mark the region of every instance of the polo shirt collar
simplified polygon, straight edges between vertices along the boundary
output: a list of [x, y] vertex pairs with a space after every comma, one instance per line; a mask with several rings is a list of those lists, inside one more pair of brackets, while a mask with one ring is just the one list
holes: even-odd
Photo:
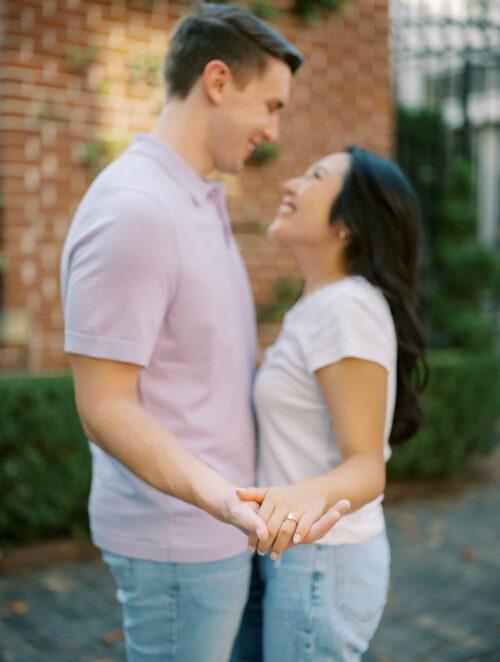
[[138, 153], [144, 154], [156, 160], [191, 196], [196, 205], [200, 206], [216, 191], [220, 192], [222, 188], [220, 184], [205, 179], [198, 175], [184, 159], [174, 150], [170, 146], [148, 134], [139, 134], [135, 138], [131, 146], [131, 151]]

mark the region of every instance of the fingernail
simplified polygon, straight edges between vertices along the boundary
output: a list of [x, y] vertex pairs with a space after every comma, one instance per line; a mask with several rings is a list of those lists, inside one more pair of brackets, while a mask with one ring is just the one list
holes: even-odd
[[261, 556], [265, 556], [266, 554], [266, 552], [263, 552], [257, 549], [257, 553]]
[[256, 548], [252, 545], [248, 545], [248, 551], [253, 552], [255, 552]]
[[302, 538], [300, 534], [295, 534], [293, 537], [293, 542], [296, 544], [300, 543]]
[[272, 552], [270, 555], [270, 559], [274, 561], [278, 559], [279, 557], [279, 556], [276, 552]]

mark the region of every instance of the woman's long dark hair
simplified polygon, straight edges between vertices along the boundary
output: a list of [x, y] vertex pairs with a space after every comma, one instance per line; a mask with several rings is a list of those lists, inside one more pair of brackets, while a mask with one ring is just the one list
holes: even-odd
[[350, 231], [351, 238], [345, 250], [346, 267], [349, 273], [361, 275], [381, 290], [389, 304], [396, 329], [398, 350], [397, 369], [397, 391], [394, 417], [390, 438], [391, 444], [397, 444], [413, 436], [420, 426], [423, 417], [418, 395], [426, 386], [428, 370], [424, 355], [425, 342], [421, 326], [416, 313], [418, 294], [417, 289], [420, 237], [420, 207], [413, 189], [401, 171], [393, 162], [355, 146], [344, 150], [351, 155], [351, 163], [341, 191], [332, 206], [330, 217], [332, 223], [340, 218]]

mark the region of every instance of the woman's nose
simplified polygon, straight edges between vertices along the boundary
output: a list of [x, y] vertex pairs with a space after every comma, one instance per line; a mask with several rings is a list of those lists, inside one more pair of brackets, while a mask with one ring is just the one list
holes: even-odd
[[292, 178], [287, 180], [286, 180], [282, 185], [283, 190], [287, 193], [295, 193], [297, 190], [300, 182], [299, 178]]

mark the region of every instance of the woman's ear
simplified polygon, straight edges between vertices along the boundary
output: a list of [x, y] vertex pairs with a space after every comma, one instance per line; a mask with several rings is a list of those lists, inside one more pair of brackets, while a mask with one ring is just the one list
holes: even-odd
[[348, 241], [351, 239], [352, 233], [342, 220], [343, 219], [339, 218], [333, 223], [334, 230], [338, 238], [342, 241]]

